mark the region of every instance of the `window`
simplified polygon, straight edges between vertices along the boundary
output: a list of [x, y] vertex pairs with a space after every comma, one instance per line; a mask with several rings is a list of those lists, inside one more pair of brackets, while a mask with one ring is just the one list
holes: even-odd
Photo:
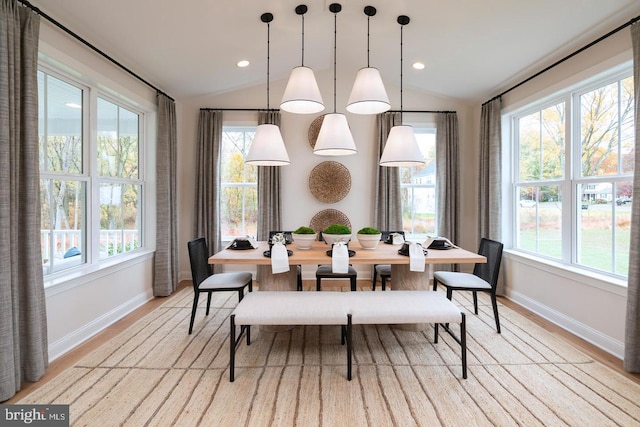
[[[83, 86], [51, 71], [42, 69], [38, 71], [39, 111], [39, 140], [41, 216], [41, 242], [43, 269], [44, 274], [51, 274], [70, 268], [91, 263], [140, 248], [142, 227], [141, 210], [143, 183], [140, 167], [140, 130], [143, 116], [129, 108], [98, 96], [90, 97], [91, 88]], [[90, 130], [89, 123], [96, 123], [96, 127]]]
[[427, 235], [435, 235], [437, 230], [436, 213], [436, 128], [415, 127], [414, 132], [422, 154], [425, 159], [425, 164], [420, 166], [406, 167], [401, 167], [400, 172], [403, 222], [403, 230], [414, 237], [423, 237]]
[[634, 155], [634, 127], [633, 80], [630, 68], [623, 72], [608, 76], [557, 95], [551, 101], [530, 106], [518, 113], [512, 115], [512, 136], [514, 143], [514, 181], [513, 185], [515, 248], [570, 264], [619, 276], [627, 276]]
[[221, 230], [222, 240], [231, 240], [236, 237], [249, 235], [255, 237], [257, 233], [257, 213], [258, 209], [257, 190], [257, 166], [246, 165], [245, 160], [256, 132], [256, 126], [223, 126], [221, 156], [220, 160], [221, 168]]

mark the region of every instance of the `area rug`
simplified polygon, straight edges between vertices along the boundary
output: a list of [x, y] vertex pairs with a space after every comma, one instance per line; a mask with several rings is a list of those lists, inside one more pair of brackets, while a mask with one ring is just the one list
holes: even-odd
[[205, 316], [204, 306], [198, 310], [192, 336], [187, 334], [193, 293], [188, 287], [76, 364], [24, 398], [20, 403], [70, 404], [71, 425], [84, 426], [502, 426], [577, 426], [640, 425], [640, 386], [582, 353], [570, 344], [507, 307], [499, 305], [502, 333], [497, 335], [489, 300], [480, 298], [480, 315], [473, 315], [471, 297], [460, 292], [453, 300], [467, 312], [469, 376], [462, 380], [459, 347], [447, 334], [442, 334], [438, 343], [434, 345], [432, 326], [420, 332], [400, 330], [386, 325], [354, 326], [354, 368], [352, 381], [346, 380], [346, 358], [338, 327], [322, 326], [297, 327], [285, 332], [271, 333], [252, 327], [252, 345], [240, 344], [237, 355], [235, 383], [229, 382], [229, 316], [237, 302], [237, 293], [214, 293], [210, 316]]

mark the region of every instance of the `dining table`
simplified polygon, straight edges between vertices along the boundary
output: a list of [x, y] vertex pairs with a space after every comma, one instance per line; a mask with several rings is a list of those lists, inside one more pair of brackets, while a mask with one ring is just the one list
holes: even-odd
[[[426, 249], [424, 272], [410, 270], [410, 257], [399, 253], [401, 246], [380, 242], [375, 249], [363, 249], [357, 240], [348, 242], [349, 258], [349, 263], [364, 265], [391, 264], [392, 290], [425, 290], [429, 288], [434, 266], [440, 264], [465, 264], [486, 263], [486, 257], [458, 247], [452, 247], [446, 250]], [[228, 247], [209, 257], [208, 264], [220, 264], [257, 265], [258, 269], [263, 269], [268, 274], [261, 274], [261, 279], [258, 287], [258, 291], [297, 291], [298, 266], [305, 265], [330, 265], [332, 261], [330, 247], [323, 241], [315, 241], [310, 249], [296, 249], [295, 243], [286, 246], [290, 253], [288, 257], [290, 268], [288, 272], [276, 274], [271, 274], [270, 247], [268, 241], [256, 241], [256, 248], [244, 249], [234, 249]], [[292, 327], [275, 325], [269, 326], [262, 325], [260, 329], [270, 332], [280, 332], [292, 329]], [[394, 326], [401, 329], [417, 331], [426, 329], [428, 325], [410, 325], [405, 324]]]
[[[348, 248], [350, 252], [349, 263], [355, 265], [391, 264], [392, 290], [410, 290], [427, 289], [429, 285], [429, 279], [432, 268], [437, 264], [466, 264], [485, 263], [487, 258], [476, 253], [457, 247], [444, 250], [428, 249], [425, 258], [425, 272], [410, 271], [410, 257], [399, 253], [400, 246], [381, 242], [373, 249], [363, 249], [356, 240], [348, 242]], [[315, 241], [310, 249], [302, 250], [296, 248], [294, 243], [286, 246], [291, 253], [288, 259], [291, 267], [288, 273], [272, 274], [265, 274], [258, 286], [260, 291], [295, 291], [297, 287], [297, 265], [322, 265], [331, 264], [330, 248], [324, 241]], [[270, 249], [267, 241], [257, 241], [255, 248], [240, 250], [227, 247], [209, 258], [209, 264], [227, 264], [271, 266], [271, 259], [265, 255]]]

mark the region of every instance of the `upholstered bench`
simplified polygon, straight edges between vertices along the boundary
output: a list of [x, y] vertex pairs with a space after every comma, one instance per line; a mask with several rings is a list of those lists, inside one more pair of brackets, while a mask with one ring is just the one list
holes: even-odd
[[[450, 334], [461, 347], [462, 375], [467, 379], [466, 344], [466, 321], [464, 313], [441, 293], [430, 291], [394, 291], [381, 293], [371, 292], [297, 292], [279, 291], [273, 292], [250, 292], [239, 303], [230, 317], [230, 381], [234, 381], [235, 353], [243, 334], [246, 333], [247, 346], [250, 344], [250, 327], [254, 325], [334, 325], [341, 326], [342, 344], [347, 344], [347, 379], [352, 380], [352, 324], [399, 324], [434, 323], [434, 343], [438, 342], [439, 325], [445, 325], [445, 331]], [[460, 337], [456, 336], [447, 325], [451, 323], [460, 324]], [[236, 337], [237, 325], [241, 327], [240, 334]]]

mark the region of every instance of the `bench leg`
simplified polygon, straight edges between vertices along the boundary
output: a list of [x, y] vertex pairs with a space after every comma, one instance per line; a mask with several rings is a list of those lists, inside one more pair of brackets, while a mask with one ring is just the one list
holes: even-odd
[[350, 382], [352, 379], [352, 315], [348, 313], [347, 318], [348, 322], [347, 323], [347, 378]]
[[230, 369], [230, 382], [234, 382], [235, 355], [236, 343], [235, 331], [236, 327], [235, 326], [235, 315], [231, 315], [230, 318]]

